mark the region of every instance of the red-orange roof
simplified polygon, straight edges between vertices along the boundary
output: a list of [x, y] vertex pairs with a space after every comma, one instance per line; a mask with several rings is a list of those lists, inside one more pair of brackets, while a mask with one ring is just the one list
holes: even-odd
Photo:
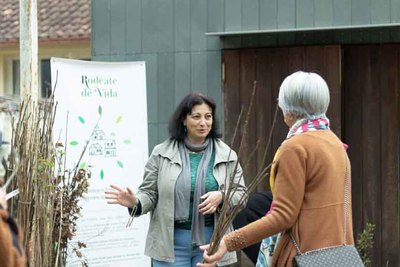
[[[44, 41], [59, 41], [75, 39], [76, 40], [86, 40], [91, 38], [91, 25], [90, 4], [90, 0], [38, 0], [38, 32], [39, 42]], [[19, 41], [19, 0], [0, 0], [0, 43], [14, 43]]]

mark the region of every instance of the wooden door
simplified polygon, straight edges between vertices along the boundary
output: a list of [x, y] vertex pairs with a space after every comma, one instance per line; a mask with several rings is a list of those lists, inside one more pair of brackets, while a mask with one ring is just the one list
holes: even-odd
[[[271, 126], [279, 87], [283, 79], [291, 73], [298, 70], [315, 71], [325, 78], [331, 91], [331, 103], [327, 114], [331, 121], [331, 128], [349, 147], [348, 151], [352, 164], [352, 201], [355, 238], [364, 229], [367, 222], [375, 224], [374, 247], [370, 252], [371, 266], [400, 266], [400, 258], [398, 254], [400, 250], [400, 82], [400, 44], [383, 44], [378, 45], [321, 46], [232, 50], [224, 50], [223, 55], [223, 63], [225, 68], [223, 93], [224, 99], [224, 124], [225, 140], [231, 140], [241, 106], [248, 107], [254, 81], [257, 85], [254, 109], [249, 120], [249, 125], [241, 160], [242, 164], [248, 160], [250, 164], [244, 168], [246, 182], [249, 183], [260, 168], [271, 162], [274, 151], [284, 139], [288, 130], [284, 124], [281, 112], [279, 112], [277, 124], [272, 136], [272, 150], [267, 152], [267, 160], [263, 160], [263, 147], [253, 158], [249, 159], [250, 153], [257, 142], [265, 146]], [[259, 191], [269, 188], [267, 176], [259, 187]], [[239, 136], [243, 134], [243, 121], [238, 132]], [[233, 146], [237, 150], [239, 145], [238, 138]]]
[[355, 233], [360, 233], [364, 228], [367, 222], [374, 223], [376, 227], [375, 231], [374, 246], [371, 252], [372, 266], [400, 266], [399, 254], [400, 248], [400, 175], [399, 169], [400, 155], [400, 103], [399, 99], [400, 91], [399, 77], [400, 73], [400, 45], [396, 44], [388, 45], [355, 45], [343, 47], [344, 113], [343, 121], [344, 129], [344, 141], [350, 145], [348, 151], [352, 164], [353, 219]]
[[[250, 164], [244, 167], [245, 181], [249, 183], [260, 169], [270, 163], [274, 153], [286, 136], [288, 129], [284, 123], [282, 114], [279, 110], [275, 129], [272, 136], [272, 149], [267, 152], [266, 161], [264, 154], [276, 107], [279, 87], [284, 78], [288, 75], [299, 70], [316, 72], [326, 79], [331, 92], [331, 103], [328, 113], [334, 131], [341, 137], [341, 92], [340, 79], [341, 59], [339, 46], [304, 46], [306, 47], [271, 48], [227, 50], [223, 51], [224, 81], [223, 91], [224, 105], [224, 126], [225, 140], [231, 141], [233, 136], [240, 111], [243, 105], [245, 114], [247, 113], [255, 80], [256, 82], [256, 94], [244, 141], [243, 152], [240, 156], [242, 165]], [[238, 151], [240, 138], [244, 132], [243, 121], [239, 126], [238, 136], [233, 144], [233, 148]], [[266, 177], [264, 182], [259, 187], [260, 191], [269, 188], [268, 178]], [[251, 158], [252, 151], [259, 141], [259, 148]]]

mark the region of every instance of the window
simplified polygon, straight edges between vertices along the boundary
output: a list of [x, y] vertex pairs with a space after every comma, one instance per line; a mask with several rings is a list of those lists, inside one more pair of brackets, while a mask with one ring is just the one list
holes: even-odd
[[12, 63], [12, 94], [15, 95], [19, 95], [20, 93], [20, 61], [18, 60], [13, 60]]
[[[40, 77], [39, 82], [39, 90], [40, 94], [39, 97], [46, 98], [50, 96], [52, 90], [51, 85], [51, 76], [50, 59], [41, 59], [39, 63], [39, 73]], [[12, 60], [12, 95], [17, 96], [21, 95], [20, 94], [20, 62], [17, 58], [17, 60]]]
[[41, 72], [41, 97], [46, 98], [48, 98], [51, 94], [52, 90], [51, 83], [51, 76], [50, 59], [42, 59], [41, 62], [40, 66]]
[[[52, 91], [51, 78], [51, 64], [49, 58], [43, 58], [39, 60], [39, 65], [38, 69], [39, 75], [39, 97], [46, 98], [50, 96]], [[8, 92], [15, 96], [20, 96], [20, 59], [12, 59], [10, 64], [12, 75], [12, 80], [11, 78], [12, 83], [9, 88], [12, 88], [12, 92]], [[90, 58], [84, 58], [80, 60], [85, 60], [90, 61]]]

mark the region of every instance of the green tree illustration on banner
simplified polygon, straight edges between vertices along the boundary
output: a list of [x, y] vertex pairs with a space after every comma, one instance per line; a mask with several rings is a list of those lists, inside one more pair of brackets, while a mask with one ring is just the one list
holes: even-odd
[[[103, 115], [103, 108], [100, 104], [97, 109], [97, 114], [98, 112], [99, 117], [93, 129], [89, 138], [89, 142], [88, 140], [85, 145], [84, 150], [86, 150], [90, 143], [93, 143], [93, 136], [96, 131], [99, 127], [99, 122]], [[120, 124], [122, 121], [122, 116], [120, 115], [116, 117], [115, 121], [114, 121], [116, 125]], [[80, 123], [84, 125], [86, 124], [86, 122], [82, 115], [77, 117], [77, 118]], [[116, 165], [120, 168], [124, 168], [124, 163], [120, 160], [116, 160]], [[100, 179], [104, 179], [105, 177], [105, 173], [104, 169], [100, 169], [99, 174]], [[76, 140], [71, 140], [68, 145], [74, 146], [78, 146], [79, 142]], [[89, 165], [87, 164], [89, 163], [81, 161], [79, 167], [81, 169], [83, 169]], [[130, 145], [132, 143], [130, 139], [125, 139], [121, 142], [126, 145]], [[117, 135], [113, 132], [110, 135], [114, 137]]]

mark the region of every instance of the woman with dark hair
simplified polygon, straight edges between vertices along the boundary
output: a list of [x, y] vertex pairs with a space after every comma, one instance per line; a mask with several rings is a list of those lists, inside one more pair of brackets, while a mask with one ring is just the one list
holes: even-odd
[[[236, 205], [246, 190], [240, 165], [236, 168], [237, 156], [235, 152], [220, 139], [221, 135], [218, 129], [218, 123], [215, 117], [216, 105], [212, 99], [200, 93], [191, 93], [182, 99], [172, 116], [168, 126], [170, 137], [165, 141], [154, 148], [145, 167], [144, 180], [136, 194], [129, 188], [123, 189], [115, 185], [110, 185], [114, 190], [104, 192], [109, 204], [119, 204], [129, 208], [131, 213], [138, 216], [152, 211], [146, 243], [145, 254], [152, 258], [154, 267], [172, 266], [177, 267], [195, 266], [202, 261], [202, 253], [199, 246], [209, 243], [217, 220], [219, 211], [218, 207], [223, 203], [224, 189], [229, 187], [229, 178], [235, 173], [234, 182], [237, 189], [230, 201], [232, 205]], [[217, 264], [226, 265], [236, 262], [236, 253], [232, 252], [225, 255]], [[233, 229], [231, 225], [229, 232]]]

